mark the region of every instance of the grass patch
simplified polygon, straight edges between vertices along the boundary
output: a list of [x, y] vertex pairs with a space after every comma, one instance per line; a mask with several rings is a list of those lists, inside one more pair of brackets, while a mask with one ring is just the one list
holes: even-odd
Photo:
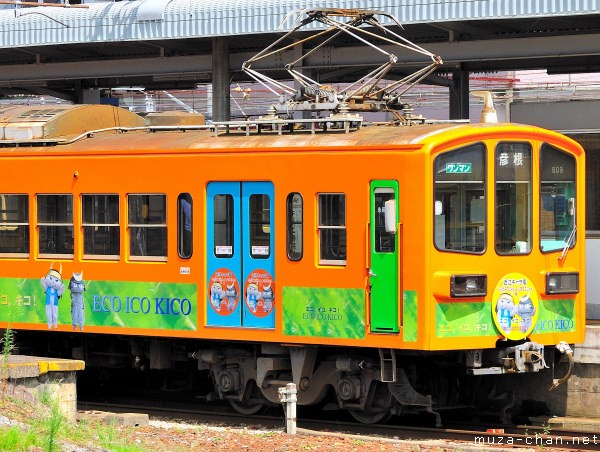
[[274, 436], [278, 434], [279, 433], [274, 431], [272, 432], [260, 433], [253, 436], [259, 437], [257, 438], [268, 438]]
[[0, 365], [0, 406], [4, 406], [8, 375], [8, 361], [15, 347], [15, 334], [11, 327], [12, 320], [19, 308], [16, 304], [12, 303], [9, 307], [8, 311], [7, 326], [1, 339], [0, 340], [2, 351], [2, 355]]
[[13, 426], [4, 429], [0, 429], [0, 450], [5, 451], [19, 451], [28, 450], [39, 445], [38, 440], [37, 431], [33, 429], [29, 429], [29, 431], [23, 431], [21, 427], [17, 426]]
[[53, 400], [52, 395], [48, 387], [46, 386], [36, 393], [36, 397], [37, 397], [41, 404], [47, 407], [51, 407]]
[[52, 452], [58, 450], [58, 438], [59, 432], [65, 420], [63, 415], [60, 412], [58, 400], [55, 400], [52, 404], [50, 416], [45, 420], [45, 426], [46, 434], [44, 437], [44, 443], [46, 447], [46, 452]]
[[132, 428], [128, 428], [123, 431], [116, 428], [114, 421], [107, 425], [98, 423], [93, 430], [97, 438], [97, 444], [106, 449], [116, 452], [144, 452], [148, 450], [141, 445], [131, 444], [131, 436]]
[[131, 441], [133, 428], [82, 421], [73, 424], [68, 422], [59, 409], [58, 400], [52, 397], [49, 391], [42, 391], [37, 396], [45, 405], [31, 404], [8, 397], [2, 409], [2, 415], [20, 421], [19, 425], [0, 427], [0, 451], [6, 452], [32, 450], [48, 452], [55, 452], [65, 450], [73, 450], [76, 446], [85, 450], [89, 448], [117, 452], [147, 452], [156, 450], [143, 444]]

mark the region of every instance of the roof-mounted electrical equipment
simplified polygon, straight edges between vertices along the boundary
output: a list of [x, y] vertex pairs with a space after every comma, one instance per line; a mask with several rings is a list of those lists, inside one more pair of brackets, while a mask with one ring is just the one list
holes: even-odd
[[138, 115], [127, 110], [107, 105], [45, 105], [43, 106], [22, 106], [0, 109], [0, 146], [31, 145], [46, 145], [59, 144], [89, 131], [119, 127], [137, 127], [144, 126], [144, 119]]
[[[380, 23], [376, 16], [381, 16], [401, 28], [402, 26], [393, 15], [381, 11], [326, 8], [297, 10], [288, 14], [282, 23], [282, 25], [295, 15], [294, 26], [291, 30], [265, 49], [244, 63], [242, 69], [247, 75], [264, 86], [280, 99], [272, 106], [278, 114], [289, 115], [294, 111], [330, 111], [337, 114], [346, 114], [351, 111], [381, 111], [385, 109], [403, 110], [408, 107], [400, 98], [412, 87], [434, 72], [442, 63], [442, 58], [411, 42]], [[354, 82], [337, 89], [333, 86], [321, 84], [304, 73], [303, 70], [310, 69], [310, 65], [302, 67], [308, 58], [340, 36], [349, 37], [362, 42], [383, 56], [383, 61], [378, 67]], [[381, 87], [386, 75], [398, 65], [398, 57], [388, 50], [391, 46], [417, 53], [430, 60], [423, 68]], [[288, 55], [292, 55], [293, 60], [285, 64], [285, 68], [296, 83], [296, 87], [278, 81], [252, 68], [253, 64], [265, 58], [276, 56], [281, 59]], [[303, 39], [295, 39], [291, 36], [314, 22], [319, 22], [327, 26], [325, 30]], [[307, 44], [312, 41], [315, 45], [310, 49]]]

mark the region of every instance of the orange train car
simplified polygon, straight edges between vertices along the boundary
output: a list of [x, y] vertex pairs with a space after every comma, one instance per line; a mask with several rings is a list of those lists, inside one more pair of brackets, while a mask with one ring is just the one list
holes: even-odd
[[[583, 342], [585, 326], [584, 249], [584, 154], [579, 144], [557, 133], [524, 125], [447, 123], [368, 127], [355, 117], [301, 122], [305, 129], [284, 120], [207, 126], [183, 124], [181, 117], [151, 120], [108, 105], [64, 107], [10, 107], [0, 113], [0, 327], [16, 329], [21, 351], [81, 357], [91, 366], [125, 366], [151, 372], [208, 373], [213, 380], [215, 397], [228, 400], [240, 412], [253, 413], [278, 400], [277, 389], [288, 382], [297, 383], [300, 404], [315, 404], [326, 398], [364, 422], [377, 422], [392, 414], [424, 410], [435, 412], [468, 396], [470, 380], [489, 374], [539, 372], [550, 364], [554, 348], [569, 352], [567, 343]], [[462, 384], [452, 402], [438, 392], [450, 374]]]

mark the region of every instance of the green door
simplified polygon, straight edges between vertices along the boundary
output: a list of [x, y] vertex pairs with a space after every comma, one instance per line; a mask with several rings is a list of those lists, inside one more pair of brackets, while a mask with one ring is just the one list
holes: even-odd
[[399, 210], [398, 201], [398, 181], [371, 181], [370, 258], [371, 266], [369, 272], [370, 294], [371, 332], [398, 333], [398, 286], [399, 282], [398, 273], [399, 232], [398, 227]]

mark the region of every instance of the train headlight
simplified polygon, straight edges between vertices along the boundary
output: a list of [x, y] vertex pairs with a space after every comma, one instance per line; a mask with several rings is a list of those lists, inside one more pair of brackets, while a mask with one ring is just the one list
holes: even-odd
[[579, 272], [567, 272], [563, 273], [546, 273], [546, 294], [550, 295], [553, 294], [573, 294], [579, 292]]
[[451, 275], [450, 290], [451, 297], [484, 297], [487, 293], [487, 275], [482, 274], [480, 275]]

